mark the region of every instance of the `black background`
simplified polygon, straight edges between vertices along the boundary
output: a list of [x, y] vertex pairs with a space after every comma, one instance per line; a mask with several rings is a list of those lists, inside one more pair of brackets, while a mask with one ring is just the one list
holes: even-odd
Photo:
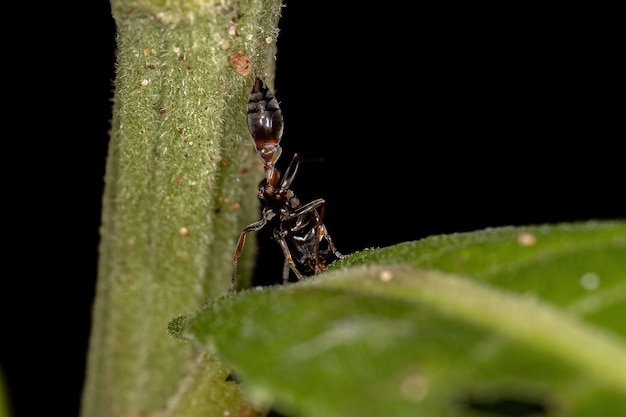
[[[325, 222], [340, 251], [347, 254], [363, 248], [385, 246], [437, 234], [469, 231], [490, 227], [626, 217], [624, 189], [623, 69], [615, 45], [617, 25], [611, 22], [611, 11], [537, 8], [531, 9], [422, 8], [410, 10], [388, 4], [364, 5], [344, 11], [313, 2], [287, 0], [280, 24], [275, 88], [285, 117], [283, 164], [297, 151], [309, 158], [324, 158], [322, 164], [305, 164], [292, 186], [304, 202], [322, 196], [328, 201]], [[115, 31], [108, 2], [99, 0], [77, 14], [73, 8], [57, 18], [41, 13], [40, 22], [24, 25], [37, 35], [13, 51], [7, 44], [5, 65], [19, 81], [6, 80], [7, 94], [17, 88], [16, 97], [5, 96], [5, 220], [6, 269], [2, 291], [3, 335], [0, 362], [5, 373], [15, 417], [32, 415], [44, 408], [60, 415], [78, 415], [96, 274], [98, 234], [114, 72]], [[283, 257], [267, 231], [260, 234], [259, 274], [280, 276]]]

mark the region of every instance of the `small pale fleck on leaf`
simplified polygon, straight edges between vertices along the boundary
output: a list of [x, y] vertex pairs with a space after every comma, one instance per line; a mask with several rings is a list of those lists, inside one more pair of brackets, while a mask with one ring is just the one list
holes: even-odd
[[536, 244], [537, 240], [536, 236], [534, 234], [526, 232], [522, 232], [517, 235], [517, 240], [520, 245], [525, 246], [532, 246]]
[[597, 273], [589, 272], [583, 275], [580, 279], [580, 285], [585, 289], [591, 291], [595, 290], [599, 287], [600, 283], [600, 279]]
[[379, 277], [381, 281], [386, 282], [390, 282], [393, 277], [393, 275], [391, 271], [387, 270], [382, 270], [379, 276]]
[[401, 382], [400, 389], [402, 396], [408, 400], [417, 402], [425, 399], [428, 393], [428, 383], [426, 378], [421, 374], [417, 372], [413, 372], [403, 378]]

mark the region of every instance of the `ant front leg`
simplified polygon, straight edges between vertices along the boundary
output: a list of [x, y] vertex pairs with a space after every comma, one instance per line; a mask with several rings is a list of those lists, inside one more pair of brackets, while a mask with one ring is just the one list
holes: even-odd
[[[287, 214], [291, 218], [303, 217], [303, 215], [310, 214], [315, 218], [316, 224], [322, 223], [322, 218], [324, 211], [325, 203], [325, 199], [319, 198], [301, 206], [297, 209]], [[318, 208], [322, 214], [321, 216], [317, 211]]]
[[236, 273], [237, 269], [238, 261], [241, 256], [247, 234], [252, 231], [257, 231], [261, 229], [266, 225], [269, 218], [265, 215], [266, 213], [264, 211], [264, 216], [256, 222], [251, 224], [245, 228], [240, 235], [233, 261], [233, 270], [231, 279], [231, 283], [228, 290], [228, 294], [234, 292], [236, 284]]

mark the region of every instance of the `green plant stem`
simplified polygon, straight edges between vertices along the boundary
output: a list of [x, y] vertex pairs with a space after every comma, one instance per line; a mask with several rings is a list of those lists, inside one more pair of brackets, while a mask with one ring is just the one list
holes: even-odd
[[[261, 173], [247, 130], [245, 118], [247, 92], [253, 76], [272, 77], [280, 0], [201, 2], [168, 1], [160, 2], [113, 0], [111, 5], [118, 32], [113, 116], [105, 182], [98, 277], [87, 368], [81, 411], [82, 417], [156, 415], [212, 415], [205, 404], [180, 403], [186, 392], [207, 385], [228, 403], [212, 403], [221, 416], [227, 409], [234, 415], [243, 402], [235, 383], [224, 384], [224, 370], [217, 370], [213, 356], [194, 351], [192, 347], [167, 336], [167, 323], [175, 316], [196, 310], [201, 304], [224, 293], [228, 287], [234, 247], [241, 228], [257, 218], [256, 188]], [[245, 76], [231, 65], [231, 54], [251, 58], [253, 70]], [[203, 373], [217, 380], [212, 384], [204, 382], [190, 387], [188, 378], [206, 365], [215, 371]], [[245, 279], [252, 262], [253, 244], [252, 240], [241, 263], [241, 277]]]

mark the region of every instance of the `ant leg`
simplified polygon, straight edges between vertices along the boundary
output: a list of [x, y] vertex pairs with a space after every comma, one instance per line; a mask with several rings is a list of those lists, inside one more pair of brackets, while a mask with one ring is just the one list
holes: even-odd
[[325, 204], [320, 205], [319, 221], [318, 236], [318, 240], [326, 239], [330, 249], [337, 258], [342, 258], [344, 257], [336, 248], [329, 234], [323, 221], [324, 216]]
[[257, 231], [264, 227], [267, 222], [267, 218], [263, 216], [259, 221], [255, 222], [244, 228], [239, 238], [238, 244], [236, 250], [233, 261], [233, 270], [231, 279], [231, 283], [228, 290], [228, 294], [234, 292], [236, 284], [236, 273], [237, 269], [238, 261], [242, 253], [243, 247], [245, 242], [246, 236], [250, 231]]
[[321, 204], [319, 207], [319, 213], [316, 212], [316, 217], [317, 223], [315, 227], [317, 236], [315, 244], [315, 266], [316, 274], [322, 271], [326, 268], [326, 261], [322, 262], [320, 254], [320, 243], [325, 239], [327, 244], [333, 255], [339, 259], [344, 257], [336, 248], [331, 238], [323, 221], [325, 208], [325, 204]]
[[[292, 257], [286, 241], [283, 235], [279, 235], [278, 241], [283, 252], [285, 259], [285, 263], [289, 266], [296, 276], [298, 280], [302, 280], [303, 276], [298, 269]], [[283, 271], [283, 281], [285, 284], [288, 280], [288, 268], [285, 275], [286, 266]]]
[[319, 198], [301, 206], [297, 209], [289, 213], [288, 212], [288, 216], [293, 218], [298, 217], [304, 214], [314, 213], [317, 224], [321, 222], [320, 214], [316, 212], [317, 207], [322, 210], [326, 203], [324, 199]]
[[294, 178], [300, 163], [302, 162], [306, 162], [319, 161], [319, 159], [314, 160], [308, 159], [303, 158], [303, 157], [296, 153], [293, 157], [289, 165], [285, 171], [281, 184], [281, 190], [285, 190], [289, 188]]
[[294, 178], [300, 163], [304, 159], [296, 153], [293, 157], [284, 174], [283, 173], [283, 178], [281, 182], [281, 189], [288, 189], [290, 186]]
[[338, 251], [335, 246], [333, 241], [324, 224], [320, 224], [319, 231], [319, 241], [323, 240], [321, 239], [326, 239], [327, 242], [330, 249], [333, 253], [338, 259], [344, 258], [345, 256]]

